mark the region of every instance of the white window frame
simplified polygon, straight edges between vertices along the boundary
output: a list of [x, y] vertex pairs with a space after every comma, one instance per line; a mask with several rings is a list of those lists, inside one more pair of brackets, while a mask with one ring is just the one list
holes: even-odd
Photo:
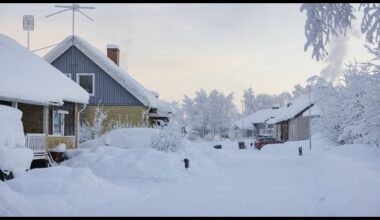
[[[64, 136], [65, 124], [65, 115], [68, 114], [69, 114], [69, 112], [65, 110], [55, 109], [53, 109], [52, 116], [52, 135], [59, 136]], [[54, 133], [54, 112], [58, 112], [56, 113], [61, 114], [61, 117], [63, 121], [61, 124], [61, 132], [59, 133]]]
[[90, 96], [95, 96], [95, 73], [77, 73], [76, 76], [76, 81], [78, 84], [79, 85], [80, 85], [79, 78], [80, 80], [80, 76], [93, 76], [92, 81], [93, 81], [92, 84], [93, 82], [93, 87], [92, 89], [93, 93], [89, 93]]

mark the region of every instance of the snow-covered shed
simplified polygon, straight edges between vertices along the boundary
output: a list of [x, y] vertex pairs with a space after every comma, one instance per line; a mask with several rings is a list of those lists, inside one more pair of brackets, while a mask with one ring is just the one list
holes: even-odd
[[68, 78], [47, 62], [12, 39], [0, 33], [0, 104], [5, 105], [12, 106], [19, 109], [22, 113], [22, 121], [26, 138], [26, 146], [34, 151], [35, 155], [35, 159], [45, 159], [47, 148], [52, 147], [62, 142], [71, 148], [76, 147], [78, 137], [79, 105], [88, 103], [89, 99], [88, 93], [73, 81]]
[[156, 123], [161, 120], [167, 120], [169, 112], [172, 112], [171, 108], [161, 102], [158, 98], [158, 94], [147, 89], [137, 81], [126, 71], [119, 66], [119, 60], [120, 54], [118, 45], [107, 44], [107, 55], [102, 52], [81, 37], [76, 35], [72, 36], [68, 36], [44, 56], [45, 60], [61, 71], [67, 76], [78, 83], [89, 92], [90, 96], [89, 104], [84, 112], [86, 121], [92, 121], [93, 113], [99, 104], [109, 113], [105, 123], [108, 124], [114, 121], [137, 125], [151, 125]]

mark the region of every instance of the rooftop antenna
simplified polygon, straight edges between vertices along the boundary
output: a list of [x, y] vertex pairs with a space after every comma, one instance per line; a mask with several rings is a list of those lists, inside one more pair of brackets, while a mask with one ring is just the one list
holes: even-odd
[[34, 16], [32, 15], [24, 15], [23, 18], [23, 30], [27, 31], [27, 46], [29, 50], [30, 48], [30, 36], [29, 32], [34, 30]]
[[60, 8], [66, 8], [62, 10], [51, 14], [44, 17], [46, 17], [47, 18], [54, 15], [70, 10], [72, 10], [72, 34], [74, 37], [75, 19], [75, 12], [79, 12], [80, 13], [89, 19], [89, 20], [94, 21], [93, 19], [80, 10], [81, 9], [95, 9], [95, 7], [85, 7], [81, 6], [77, 3], [73, 3], [71, 6], [61, 5], [55, 5], [55, 7]]

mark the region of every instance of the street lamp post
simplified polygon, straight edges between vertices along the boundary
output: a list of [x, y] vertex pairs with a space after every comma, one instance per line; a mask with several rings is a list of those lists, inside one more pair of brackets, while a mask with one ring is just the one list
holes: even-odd
[[242, 140], [244, 137], [244, 100], [241, 100], [242, 106], [242, 119], [241, 117], [242, 123]]
[[311, 152], [312, 147], [311, 132], [311, 107], [312, 109], [311, 102], [311, 86], [309, 82], [309, 107], [310, 105], [309, 110], [309, 148]]

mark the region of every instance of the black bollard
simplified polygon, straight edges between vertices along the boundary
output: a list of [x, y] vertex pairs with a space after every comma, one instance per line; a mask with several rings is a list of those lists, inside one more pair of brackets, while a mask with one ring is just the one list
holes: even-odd
[[245, 144], [245, 142], [238, 142], [239, 149], [246, 149]]
[[301, 145], [298, 149], [299, 156], [302, 156], [302, 147]]
[[222, 145], [215, 145], [214, 148], [217, 149], [222, 149]]
[[189, 159], [186, 158], [183, 160], [185, 164], [185, 168], [188, 169], [189, 167]]

